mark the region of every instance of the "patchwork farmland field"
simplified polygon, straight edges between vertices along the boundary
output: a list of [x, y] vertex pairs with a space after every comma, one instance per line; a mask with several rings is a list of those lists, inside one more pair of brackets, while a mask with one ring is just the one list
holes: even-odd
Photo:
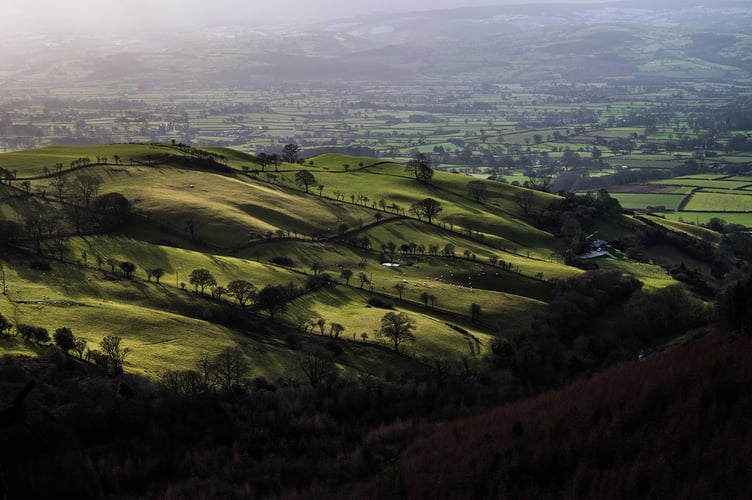
[[669, 210], [677, 210], [682, 201], [684, 200], [685, 196], [680, 194], [666, 194], [644, 193], [613, 193], [612, 196], [618, 199], [623, 208], [630, 209], [643, 209], [647, 207], [655, 207], [662, 206]]
[[632, 210], [658, 213], [670, 220], [690, 222], [696, 224], [706, 224], [712, 219], [717, 218], [735, 224], [752, 227], [752, 178], [744, 176], [734, 176], [711, 173], [657, 180], [645, 184], [631, 184], [616, 186], [610, 190], [613, 197], [619, 200], [623, 208]]
[[738, 194], [711, 192], [704, 192], [700, 191], [692, 195], [685, 207], [686, 211], [708, 211], [731, 212], [752, 212], [752, 193], [743, 192]]
[[666, 185], [687, 186], [701, 188], [710, 188], [731, 190], [738, 189], [742, 189], [749, 186], [750, 182], [745, 182], [730, 180], [718, 179], [714, 180], [706, 179], [699, 179], [694, 177], [692, 178], [678, 178], [654, 181], [651, 183], [659, 185]]

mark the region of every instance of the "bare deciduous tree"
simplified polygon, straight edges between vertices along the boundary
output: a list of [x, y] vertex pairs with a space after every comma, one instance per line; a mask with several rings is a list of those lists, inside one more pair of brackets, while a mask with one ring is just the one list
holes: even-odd
[[393, 344], [395, 352], [399, 350], [399, 346], [406, 341], [411, 342], [415, 342], [416, 338], [413, 332], [416, 326], [414, 319], [404, 312], [397, 313], [393, 312], [389, 312], [382, 317], [381, 326], [378, 332], [381, 336], [385, 337]]
[[121, 373], [126, 358], [131, 352], [130, 348], [124, 347], [121, 346], [122, 340], [120, 336], [105, 336], [100, 343], [100, 347], [107, 360], [112, 373], [115, 374]]

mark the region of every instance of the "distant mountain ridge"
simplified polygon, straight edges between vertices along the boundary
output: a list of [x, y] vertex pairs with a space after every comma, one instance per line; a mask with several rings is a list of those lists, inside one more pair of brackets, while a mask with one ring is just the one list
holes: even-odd
[[[87, 83], [98, 80], [139, 83], [170, 81], [171, 86], [195, 81], [216, 87], [283, 81], [320, 81], [335, 82], [422, 80], [498, 81], [519, 82], [550, 80], [591, 81], [657, 76], [643, 68], [661, 60], [682, 65], [680, 74], [666, 73], [670, 78], [707, 79], [709, 67], [715, 80], [749, 80], [749, 62], [745, 59], [752, 49], [752, 5], [731, 1], [717, 3], [668, 3], [544, 4], [462, 8], [404, 13], [377, 13], [326, 22], [289, 26], [214, 26], [195, 31], [81, 34], [64, 36], [37, 35], [0, 42], [0, 78], [7, 75], [9, 85], [26, 77], [22, 89], [44, 79], [57, 86], [82, 78]], [[712, 44], [703, 48], [703, 42], [712, 39]]]
[[710, 27], [723, 22], [738, 26], [752, 18], [752, 7], [738, 2], [697, 3], [675, 2], [666, 3], [644, 2], [621, 2], [602, 4], [550, 4], [542, 3], [502, 6], [472, 7], [404, 13], [364, 15], [349, 19], [312, 25], [312, 30], [382, 42], [386, 36], [392, 42], [411, 42], [424, 43], [431, 41], [477, 39], [511, 31], [526, 31], [531, 29], [591, 26], [601, 24], [626, 24], [633, 23], [687, 27], [697, 25]]

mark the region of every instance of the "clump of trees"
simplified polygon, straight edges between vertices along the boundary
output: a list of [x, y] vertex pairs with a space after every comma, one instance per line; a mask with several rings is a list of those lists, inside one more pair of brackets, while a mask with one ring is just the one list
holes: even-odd
[[[639, 351], [696, 328], [707, 326], [710, 316], [708, 307], [686, 291], [682, 285], [675, 285], [657, 290], [642, 290], [641, 282], [618, 271], [593, 270], [557, 283], [556, 294], [547, 307], [536, 316], [529, 330], [516, 338], [514, 346], [494, 345], [494, 360], [498, 367], [510, 367], [522, 385], [532, 392], [555, 386], [578, 373], [598, 369], [622, 360], [636, 358]], [[606, 313], [610, 317], [606, 323], [602, 318]]]
[[236, 299], [241, 308], [245, 308], [247, 303], [255, 298], [257, 291], [255, 285], [245, 280], [238, 279], [230, 282], [227, 286], [227, 292]]
[[103, 365], [104, 370], [114, 375], [122, 373], [125, 361], [131, 352], [131, 349], [122, 345], [122, 338], [118, 336], [105, 336], [99, 343], [102, 355], [98, 356], [95, 354], [92, 355], [97, 358], [97, 365]]
[[300, 148], [297, 144], [293, 143], [289, 143], [284, 146], [281, 155], [284, 162], [291, 163], [297, 163], [300, 152]]
[[415, 215], [420, 220], [426, 219], [429, 224], [431, 224], [433, 219], [439, 215], [443, 210], [442, 204], [433, 198], [426, 198], [412, 204], [409, 210], [411, 214]]
[[268, 311], [270, 319], [274, 319], [275, 314], [284, 309], [289, 298], [290, 298], [288, 288], [283, 285], [268, 285], [258, 292], [257, 301], [256, 305], [259, 309]]
[[132, 209], [131, 203], [122, 193], [113, 192], [99, 196], [92, 201], [91, 208], [93, 216], [94, 227], [101, 232], [110, 233], [125, 227], [129, 221]]
[[202, 268], [192, 270], [189, 277], [189, 283], [195, 286], [195, 291], [198, 292], [200, 287], [200, 293], [203, 295], [206, 287], [210, 287], [218, 285], [216, 279], [209, 270]]
[[[243, 310], [251, 303], [256, 310], [266, 311], [272, 321], [277, 313], [285, 309], [288, 302], [301, 294], [336, 284], [335, 280], [330, 274], [321, 272], [324, 266], [317, 265], [315, 273], [308, 277], [303, 287], [299, 287], [292, 283], [287, 284], [271, 285], [259, 289], [252, 283], [246, 280], [238, 279], [230, 281], [226, 287], [219, 286], [217, 280], [209, 270], [203, 268], [195, 269], [190, 273], [189, 281], [195, 288], [195, 292], [205, 296], [206, 288], [212, 288], [211, 295], [213, 299], [220, 301], [224, 295], [228, 295], [236, 300]], [[185, 286], [184, 282], [181, 286]]]
[[[52, 341], [65, 353], [72, 351], [80, 358], [83, 359], [87, 343], [86, 339], [77, 337], [73, 333], [71, 329], [67, 327], [58, 327], [51, 338], [48, 330], [43, 327], [22, 323], [18, 323], [15, 327], [16, 332], [22, 339], [39, 343], [44, 343]], [[13, 328], [15, 325], [0, 313], [0, 334], [10, 335]]]
[[24, 340], [31, 341], [38, 343], [48, 342], [50, 338], [49, 332], [46, 328], [33, 325], [19, 323], [15, 326], [18, 333]]
[[67, 353], [72, 350], [76, 347], [76, 339], [71, 329], [67, 327], [61, 327], [56, 329], [53, 336], [54, 342], [60, 349]]
[[70, 253], [68, 241], [73, 234], [102, 233], [110, 233], [122, 229], [131, 221], [132, 204], [121, 194], [115, 192], [97, 196], [101, 182], [96, 176], [80, 174], [71, 179], [61, 176], [55, 177], [53, 186], [56, 199], [53, 203], [44, 190], [35, 195], [29, 194], [31, 199], [23, 205], [23, 224], [0, 220], [0, 238], [3, 242], [3, 246], [24, 244], [24, 238], [32, 242], [34, 251], [39, 255], [47, 253], [63, 261]]
[[127, 261], [123, 261], [118, 264], [118, 265], [126, 278], [130, 278], [137, 268], [136, 265], [131, 262]]
[[171, 390], [190, 398], [195, 398], [201, 395], [219, 390], [228, 392], [243, 390], [247, 377], [250, 372], [250, 367], [241, 349], [234, 347], [228, 347], [212, 357], [205, 353], [197, 360], [195, 368], [184, 370], [166, 370], [160, 377], [161, 384]]
[[721, 291], [715, 305], [714, 314], [714, 322], [717, 328], [723, 331], [737, 333], [745, 335], [752, 335], [752, 278], [748, 277], [729, 284]]
[[[49, 332], [46, 328], [29, 324], [19, 323], [15, 325], [16, 332], [22, 339], [40, 344], [52, 341], [62, 351], [68, 355], [71, 351], [80, 359], [93, 362], [105, 372], [114, 375], [122, 374], [125, 361], [131, 352], [130, 348], [122, 345], [122, 338], [118, 336], [106, 336], [99, 342], [99, 349], [87, 349], [88, 341], [84, 338], [75, 336], [69, 327], [58, 327], [51, 338]], [[9, 334], [14, 325], [0, 314], [0, 333]]]
[[487, 183], [481, 180], [473, 180], [468, 182], [467, 189], [468, 189], [468, 193], [475, 201], [479, 203], [483, 201], [487, 198], [488, 193], [488, 189]]
[[431, 165], [431, 161], [428, 155], [419, 152], [414, 155], [412, 159], [408, 161], [405, 167], [405, 172], [412, 174], [415, 178], [417, 180], [424, 183], [428, 183], [432, 178], [434, 174], [434, 171]]

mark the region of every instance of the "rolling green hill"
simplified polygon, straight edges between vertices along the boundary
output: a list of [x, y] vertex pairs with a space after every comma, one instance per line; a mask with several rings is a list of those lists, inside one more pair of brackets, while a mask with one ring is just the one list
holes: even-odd
[[[519, 193], [531, 193], [529, 210], [539, 211], [558, 197], [487, 180], [485, 198], [478, 203], [468, 193], [469, 176], [439, 172], [427, 183], [416, 181], [401, 164], [359, 157], [323, 155], [304, 164], [259, 165], [255, 157], [229, 150], [150, 144], [79, 148], [51, 148], [0, 155], [0, 166], [17, 176], [0, 187], [0, 215], [19, 230], [12, 244], [4, 245], [2, 261], [8, 292], [0, 301], [0, 313], [13, 322], [43, 326], [51, 332], [65, 325], [94, 348], [105, 335], [118, 335], [132, 351], [125, 369], [157, 376], [169, 367], [191, 367], [202, 354], [214, 354], [228, 346], [241, 346], [257, 376], [298, 377], [295, 349], [327, 342], [338, 344], [336, 363], [343, 372], [366, 370], [373, 373], [418, 366], [430, 359], [467, 359], [480, 364], [495, 344], [513, 339], [549, 301], [556, 281], [576, 276], [583, 271], [563, 264], [559, 239], [522, 216]], [[82, 180], [89, 180], [97, 197], [120, 192], [132, 207], [124, 226], [105, 231], [74, 227], [70, 222], [77, 216], [99, 221], [94, 208], [79, 207]], [[239, 278], [248, 281], [258, 289], [280, 284], [292, 291], [278, 315], [257, 306], [242, 311], [230, 294], [216, 290]], [[399, 353], [387, 349], [389, 344], [375, 333], [387, 308], [409, 313], [417, 323], [415, 343], [405, 344]], [[643, 278], [654, 288], [676, 283], [657, 266], [622, 258], [607, 265]], [[411, 213], [410, 206], [426, 198], [437, 200], [443, 208], [430, 224]], [[217, 281], [202, 294], [189, 283], [192, 270], [208, 269]], [[1, 337], [6, 352], [37, 352], [41, 348], [15, 337]], [[295, 177], [304, 170], [314, 176], [307, 192]], [[124, 276], [118, 265], [127, 260], [137, 267], [130, 276]], [[329, 338], [333, 322], [345, 327], [336, 340]], [[321, 274], [331, 286], [310, 285]], [[151, 274], [152, 269], [161, 269], [159, 284]], [[614, 234], [627, 230], [617, 224]]]

